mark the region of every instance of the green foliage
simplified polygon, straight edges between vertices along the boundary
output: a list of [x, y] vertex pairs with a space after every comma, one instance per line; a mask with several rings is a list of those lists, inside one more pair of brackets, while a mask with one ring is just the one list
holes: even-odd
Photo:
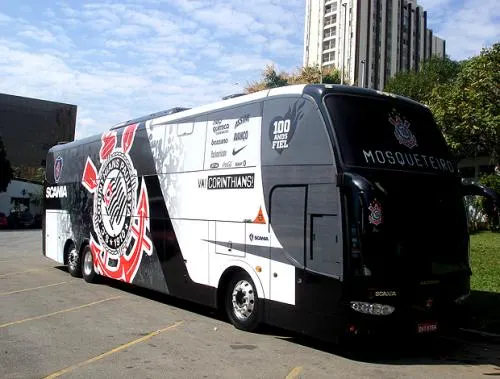
[[500, 240], [500, 235], [496, 233], [486, 232], [482, 232], [471, 236], [471, 263], [473, 274], [471, 282], [472, 289], [480, 291], [488, 291], [500, 293], [500, 256], [499, 252]]
[[463, 327], [480, 330], [485, 332], [496, 333], [500, 333], [500, 308], [498, 305], [500, 301], [500, 256], [499, 252], [500, 240], [500, 234], [488, 232], [481, 232], [470, 237], [471, 249], [470, 253], [472, 274], [471, 281], [471, 294], [465, 305], [467, 310], [468, 318], [467, 322]]
[[[480, 206], [483, 212], [487, 215], [488, 221], [488, 226], [491, 231], [500, 232], [500, 204], [493, 204], [491, 200], [483, 198], [480, 198]], [[493, 174], [489, 175], [486, 175], [480, 178], [479, 182], [487, 187], [492, 189], [500, 195], [500, 175]], [[497, 208], [495, 211], [495, 205]]]
[[34, 167], [26, 165], [13, 166], [13, 178], [17, 178], [31, 180], [39, 183], [43, 183], [45, 176], [45, 168], [41, 167]]
[[461, 64], [448, 58], [440, 58], [435, 56], [422, 64], [421, 69], [417, 71], [400, 72], [390, 79], [386, 85], [384, 91], [408, 97], [420, 102], [427, 103], [429, 102], [432, 91], [436, 86], [448, 83], [454, 79], [459, 73], [461, 68]]
[[286, 73], [288, 72], [282, 72], [278, 73], [273, 65], [268, 65], [263, 72], [261, 80], [250, 84], [245, 88], [245, 92], [250, 93], [266, 89], [295, 84], [310, 84], [315, 83], [340, 84], [340, 70], [333, 68], [321, 68], [317, 65], [313, 66], [300, 67], [296, 72]]
[[5, 192], [10, 182], [13, 177], [13, 170], [9, 161], [7, 158], [7, 152], [0, 136], [0, 192]]
[[448, 142], [458, 157], [486, 155], [498, 160], [500, 155], [500, 43], [496, 43], [490, 48], [482, 50], [479, 56], [474, 57], [463, 63], [460, 71], [456, 78], [451, 82], [437, 86], [433, 89], [429, 104]]
[[489, 174], [491, 175], [486, 175], [482, 176], [479, 180], [479, 183], [484, 185], [492, 189], [498, 193], [500, 194], [500, 175], [494, 174]]

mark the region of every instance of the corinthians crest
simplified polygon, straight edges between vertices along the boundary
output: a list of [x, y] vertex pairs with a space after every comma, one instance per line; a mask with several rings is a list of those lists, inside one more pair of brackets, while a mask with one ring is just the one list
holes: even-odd
[[409, 128], [410, 124], [407, 120], [402, 118], [394, 109], [389, 116], [389, 121], [394, 127], [394, 133], [399, 143], [411, 149], [417, 146], [417, 141], [415, 136]]
[[371, 203], [368, 208], [370, 211], [370, 213], [368, 217], [369, 221], [369, 223], [374, 225], [377, 226], [381, 224], [382, 224], [383, 220], [382, 208], [380, 203], [376, 199], [371, 202]]
[[90, 243], [95, 271], [102, 275], [127, 282], [132, 282], [140, 265], [144, 253], [152, 255], [152, 242], [148, 236], [149, 230], [149, 209], [147, 189], [144, 180], [141, 181], [139, 194], [137, 195], [139, 183], [138, 177], [129, 153], [134, 141], [138, 123], [126, 127], [123, 132], [120, 147], [117, 146], [117, 135], [116, 131], [105, 132], [101, 138], [101, 147], [99, 153], [100, 167], [98, 171], [92, 160], [88, 156], [82, 179], [83, 186], [94, 195], [93, 204], [93, 228], [97, 241], [91, 234]]

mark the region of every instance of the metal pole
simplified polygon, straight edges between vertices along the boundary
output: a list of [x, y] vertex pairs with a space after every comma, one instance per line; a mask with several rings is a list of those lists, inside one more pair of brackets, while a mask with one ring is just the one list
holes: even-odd
[[362, 67], [362, 88], [365, 88], [365, 60], [363, 60], [361, 61]]
[[346, 20], [347, 12], [346, 14], [347, 7], [347, 3], [343, 3], [342, 6], [344, 9], [344, 26], [343, 35], [344, 33], [343, 40], [343, 44], [342, 63], [342, 69], [341, 80], [341, 84], [344, 84], [344, 76], [345, 56], [345, 48], [346, 28]]

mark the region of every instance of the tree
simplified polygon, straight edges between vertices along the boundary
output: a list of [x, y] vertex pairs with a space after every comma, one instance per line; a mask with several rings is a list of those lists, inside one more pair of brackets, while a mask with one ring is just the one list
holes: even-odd
[[428, 103], [433, 89], [437, 86], [450, 82], [457, 76], [461, 68], [461, 63], [452, 60], [447, 57], [443, 58], [435, 56], [422, 64], [420, 71], [412, 71], [400, 72], [388, 81], [383, 91], [408, 97], [420, 102]]
[[245, 88], [245, 91], [248, 93], [257, 92], [262, 90], [267, 89], [283, 86], [288, 84], [288, 74], [284, 72], [277, 74], [274, 64], [268, 64], [262, 73], [262, 80], [252, 83]]
[[336, 84], [340, 83], [340, 73], [338, 69], [332, 68], [321, 68], [317, 65], [313, 66], [300, 67], [294, 72], [289, 73], [285, 72], [278, 73], [273, 65], [268, 65], [262, 73], [262, 77], [261, 80], [250, 84], [245, 88], [245, 92], [249, 93], [256, 92], [261, 90], [294, 84], [321, 83]]
[[429, 105], [448, 142], [456, 154], [458, 158], [485, 155], [492, 157], [497, 163], [500, 157], [500, 43], [496, 43], [490, 48], [486, 48], [481, 51], [480, 55], [472, 58], [463, 63], [460, 71], [453, 81], [436, 86], [432, 91], [429, 101]]
[[313, 66], [307, 66], [298, 68], [297, 72], [289, 74], [289, 84], [311, 84], [315, 83], [336, 84], [340, 84], [340, 76], [341, 74], [339, 70], [334, 68], [321, 68], [317, 65]]
[[13, 177], [13, 171], [10, 162], [7, 158], [7, 153], [1, 137], [0, 138], [0, 192], [5, 192], [9, 184]]

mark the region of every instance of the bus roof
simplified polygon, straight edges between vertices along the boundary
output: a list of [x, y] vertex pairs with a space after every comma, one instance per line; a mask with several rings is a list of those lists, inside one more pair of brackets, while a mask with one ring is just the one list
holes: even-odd
[[[191, 108], [185, 107], [175, 107], [162, 111], [143, 116], [113, 125], [109, 130], [113, 130], [120, 129], [131, 124], [147, 121], [151, 121], [152, 125], [165, 124], [174, 121], [203, 114], [209, 112], [227, 109], [237, 105], [255, 101], [266, 98], [287, 95], [309, 95], [317, 99], [321, 98], [325, 92], [332, 93], [339, 93], [379, 97], [382, 96], [388, 96], [418, 105], [426, 106], [409, 98], [376, 90], [351, 86], [332, 84], [294, 84], [260, 91], [248, 94], [238, 94], [238, 96], [226, 96], [222, 100], [215, 102]], [[94, 140], [96, 136], [91, 136], [86, 138], [64, 144], [54, 146], [48, 151], [62, 150], [69, 147], [85, 143], [90, 140]]]

